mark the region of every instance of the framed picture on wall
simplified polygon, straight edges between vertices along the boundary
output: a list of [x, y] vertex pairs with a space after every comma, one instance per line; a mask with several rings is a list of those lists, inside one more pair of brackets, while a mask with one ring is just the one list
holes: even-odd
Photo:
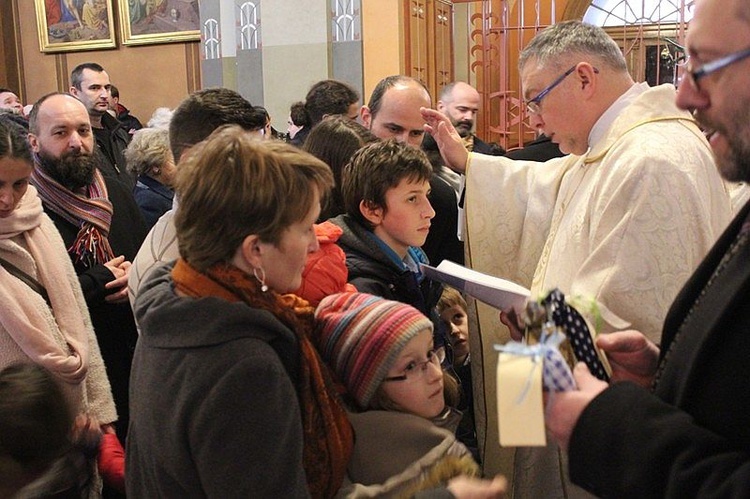
[[200, 40], [200, 20], [198, 0], [118, 0], [119, 7], [122, 39], [124, 45], [136, 45], [177, 42]]
[[37, 23], [40, 48], [41, 52], [60, 52], [116, 48], [115, 32], [113, 20], [112, 0], [34, 0], [37, 17]]

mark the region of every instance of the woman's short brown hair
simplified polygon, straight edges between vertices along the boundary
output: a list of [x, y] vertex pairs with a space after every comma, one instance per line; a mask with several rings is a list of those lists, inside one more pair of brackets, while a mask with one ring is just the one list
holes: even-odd
[[196, 146], [183, 160], [178, 171], [175, 188], [179, 196], [179, 206], [176, 212], [175, 219], [180, 255], [198, 270], [203, 271], [217, 263], [230, 261], [246, 236], [256, 233], [263, 242], [278, 244], [284, 231], [291, 225], [304, 219], [313, 205], [316, 190], [323, 198], [333, 186], [332, 172], [322, 161], [295, 147], [276, 141], [259, 141], [238, 126], [227, 126], [217, 130], [204, 142]]

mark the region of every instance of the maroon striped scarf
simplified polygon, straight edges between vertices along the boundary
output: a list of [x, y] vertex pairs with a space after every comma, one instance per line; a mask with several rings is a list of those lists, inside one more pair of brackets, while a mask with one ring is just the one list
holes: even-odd
[[83, 188], [83, 192], [74, 192], [60, 184], [37, 166], [33, 171], [31, 176], [32, 182], [36, 187], [39, 195], [45, 205], [52, 211], [80, 229], [73, 244], [67, 250], [72, 257], [75, 265], [81, 264], [88, 268], [96, 264], [102, 264], [114, 258], [114, 254], [109, 243], [108, 238], [113, 212], [113, 207], [109, 200], [106, 186], [103, 178], [98, 169], [94, 169], [94, 177], [92, 183]]

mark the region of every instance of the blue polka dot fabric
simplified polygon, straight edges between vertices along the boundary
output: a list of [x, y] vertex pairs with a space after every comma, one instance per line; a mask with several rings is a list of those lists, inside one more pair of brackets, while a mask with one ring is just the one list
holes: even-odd
[[601, 380], [609, 382], [609, 377], [605, 368], [598, 355], [590, 332], [586, 322], [579, 312], [565, 302], [565, 295], [555, 287], [542, 302], [555, 325], [563, 331], [571, 345], [576, 359], [585, 363], [592, 374]]

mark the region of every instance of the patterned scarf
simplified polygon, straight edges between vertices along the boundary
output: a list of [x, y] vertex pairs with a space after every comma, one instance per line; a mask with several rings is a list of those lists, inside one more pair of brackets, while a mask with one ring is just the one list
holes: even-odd
[[296, 334], [300, 345], [300, 364], [298, 380], [294, 380], [301, 410], [304, 437], [303, 464], [311, 496], [316, 498], [333, 497], [341, 486], [353, 448], [353, 431], [328, 370], [310, 341], [314, 326], [314, 309], [304, 300], [293, 295], [279, 295], [272, 291], [262, 292], [256, 280], [236, 267], [229, 264], [217, 264], [204, 273], [199, 272], [179, 258], [172, 272], [176, 289], [192, 297], [217, 297], [233, 302], [244, 302], [251, 307], [268, 311]]
[[40, 198], [52, 211], [79, 228], [76, 239], [68, 249], [73, 258], [75, 265], [83, 265], [86, 269], [96, 264], [102, 264], [114, 258], [114, 253], [110, 246], [108, 238], [113, 212], [112, 204], [108, 199], [107, 189], [103, 178], [98, 169], [94, 170], [93, 182], [84, 188], [85, 193], [78, 193], [70, 190], [60, 184], [38, 166], [33, 169], [31, 177], [32, 183], [36, 186]]

